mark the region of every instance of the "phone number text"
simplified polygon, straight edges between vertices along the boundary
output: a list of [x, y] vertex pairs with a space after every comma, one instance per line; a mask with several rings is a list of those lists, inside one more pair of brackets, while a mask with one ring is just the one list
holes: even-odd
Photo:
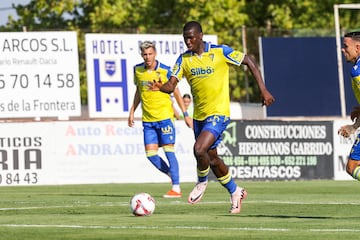
[[38, 183], [38, 175], [36, 172], [33, 172], [29, 173], [22, 174], [18, 173], [4, 173], [0, 174], [0, 185], [24, 185], [28, 184], [29, 185]]
[[49, 89], [54, 88], [72, 88], [75, 86], [74, 79], [74, 75], [71, 73], [43, 73], [41, 74], [0, 74], [0, 89], [17, 89], [40, 88], [45, 88]]

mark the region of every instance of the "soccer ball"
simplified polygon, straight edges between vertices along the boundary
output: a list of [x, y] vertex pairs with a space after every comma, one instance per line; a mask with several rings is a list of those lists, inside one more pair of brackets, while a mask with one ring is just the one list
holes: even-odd
[[147, 193], [138, 193], [133, 196], [130, 202], [130, 207], [132, 211], [132, 213], [136, 216], [149, 216], [154, 213], [155, 207], [155, 201], [153, 197]]

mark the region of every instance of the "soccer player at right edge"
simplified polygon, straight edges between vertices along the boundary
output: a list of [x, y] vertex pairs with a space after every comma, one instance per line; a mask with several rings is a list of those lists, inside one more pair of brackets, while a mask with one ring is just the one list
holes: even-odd
[[229, 70], [229, 64], [239, 65], [243, 64], [247, 65], [255, 78], [262, 95], [264, 105], [268, 106], [274, 102], [274, 98], [266, 88], [258, 68], [251, 58], [241, 52], [224, 45], [211, 45], [210, 43], [203, 41], [203, 34], [201, 25], [195, 21], [190, 21], [185, 24], [183, 28], [183, 37], [188, 50], [179, 56], [173, 69], [173, 73], [169, 81], [163, 84], [156, 79], [149, 88], [155, 91], [159, 90], [163, 92], [170, 93], [176, 88], [178, 81], [185, 77], [190, 86], [194, 104], [194, 111], [193, 115], [194, 125], [195, 143], [193, 148], [195, 157], [197, 161], [197, 169], [198, 181], [188, 198], [189, 203], [194, 204], [200, 201], [206, 189], [208, 181], [208, 175], [210, 168], [221, 185], [226, 188], [230, 195], [231, 203], [230, 213], [240, 213], [242, 200], [246, 198], [247, 194], [246, 190], [237, 186], [223, 160], [219, 158], [216, 148], [221, 141], [222, 134], [230, 121]]
[[[344, 34], [343, 46], [342, 51], [347, 62], [350, 62], [354, 64], [351, 71], [352, 86], [354, 94], [359, 104], [360, 102], [360, 32], [352, 32]], [[356, 180], [360, 181], [360, 133], [356, 139], [351, 149], [346, 168], [347, 173], [353, 177]], [[351, 120], [354, 121], [355, 119], [355, 123], [351, 125], [346, 125], [341, 127], [338, 132], [342, 136], [348, 138], [359, 128], [360, 124], [360, 106], [356, 106], [351, 113]]]

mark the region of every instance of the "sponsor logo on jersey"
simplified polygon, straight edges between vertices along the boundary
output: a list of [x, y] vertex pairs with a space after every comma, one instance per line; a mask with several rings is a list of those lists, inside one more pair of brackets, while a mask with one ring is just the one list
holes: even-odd
[[208, 67], [204, 68], [191, 68], [191, 75], [194, 76], [208, 75], [212, 75], [210, 74], [214, 73], [214, 69], [211, 67]]

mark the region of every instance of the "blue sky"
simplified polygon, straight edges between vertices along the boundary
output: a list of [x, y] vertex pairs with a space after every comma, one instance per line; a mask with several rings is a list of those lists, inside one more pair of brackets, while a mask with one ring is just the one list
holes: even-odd
[[14, 15], [12, 16], [16, 17], [16, 11], [12, 9], [11, 8], [12, 4], [16, 4], [14, 5], [20, 4], [25, 5], [23, 4], [27, 4], [31, 1], [29, 0], [0, 0], [0, 25], [5, 25], [7, 21], [8, 17], [8, 15]]

